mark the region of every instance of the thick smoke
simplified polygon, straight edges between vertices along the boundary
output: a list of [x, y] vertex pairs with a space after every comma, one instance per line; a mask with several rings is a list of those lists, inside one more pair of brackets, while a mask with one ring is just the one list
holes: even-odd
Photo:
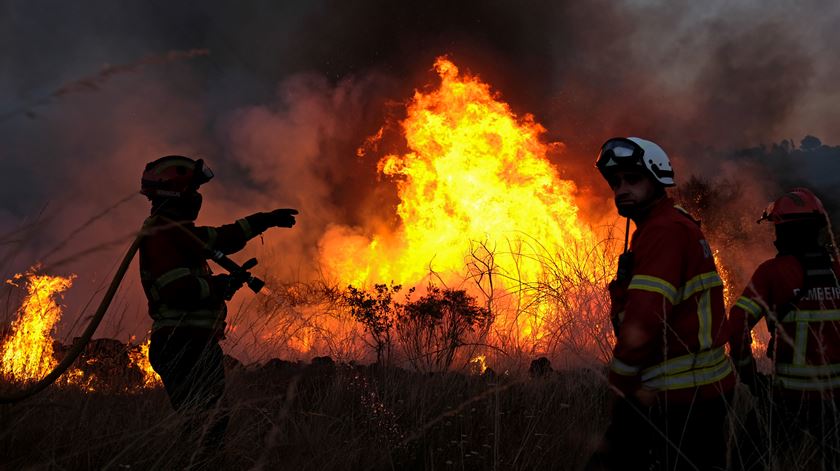
[[[401, 104], [434, 77], [429, 70], [435, 57], [443, 53], [493, 86], [518, 114], [530, 113], [549, 130], [547, 138], [565, 143], [564, 151], [552, 157], [564, 176], [578, 182], [582, 211], [602, 216], [612, 214], [608, 193], [591, 164], [600, 143], [613, 135], [637, 135], [658, 141], [674, 158], [682, 181], [693, 174], [736, 191], [737, 203], [718, 203], [722, 210], [746, 222], [783, 188], [796, 184], [814, 185], [833, 204], [830, 190], [838, 181], [837, 149], [824, 146], [798, 155], [799, 139], [811, 133], [830, 145], [840, 143], [835, 80], [840, 64], [831, 48], [840, 18], [840, 6], [808, 1], [792, 8], [781, 3], [747, 2], [736, 7], [722, 1], [699, 4], [635, 0], [620, 2], [393, 2], [382, 0], [351, 2], [324, 0], [313, 2], [206, 2], [189, 8], [165, 2], [87, 2], [81, 5], [15, 1], [0, 5], [0, 176], [0, 269], [6, 278], [41, 260], [46, 270], [80, 275], [66, 299], [68, 313], [59, 333], [74, 336], [86, 301], [98, 296], [148, 209], [142, 196], [127, 199], [87, 226], [85, 222], [136, 192], [143, 164], [159, 156], [176, 153], [205, 158], [218, 175], [205, 189], [205, 208], [199, 223], [221, 224], [256, 211], [282, 207], [300, 208], [299, 225], [291, 231], [270, 231], [244, 253], [260, 257], [263, 269], [289, 280], [317, 277], [318, 241], [327, 230], [351, 232], [394, 223], [394, 189], [375, 175], [376, 154], [359, 159], [355, 151], [385, 123], [401, 118]], [[113, 314], [98, 334], [118, 337], [143, 336], [149, 324], [134, 267]], [[123, 64], [123, 72], [61, 95], [57, 90]], [[726, 250], [768, 241], [768, 235], [749, 225], [753, 239], [734, 242], [719, 236]], [[207, 56], [181, 57], [149, 65], [143, 58], [196, 49], [209, 51]], [[786, 152], [772, 152], [771, 143], [791, 139]], [[739, 262], [746, 273], [757, 260]]]

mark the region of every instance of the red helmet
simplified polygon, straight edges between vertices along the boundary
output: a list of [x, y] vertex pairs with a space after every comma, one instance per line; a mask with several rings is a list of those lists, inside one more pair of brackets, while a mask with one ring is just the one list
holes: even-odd
[[820, 199], [812, 192], [806, 188], [794, 188], [789, 191], [768, 205], [758, 222], [768, 220], [776, 224], [807, 220], [820, 219], [827, 221], [828, 217], [827, 213]]
[[213, 177], [213, 173], [204, 163], [203, 159], [194, 160], [185, 156], [170, 155], [158, 159], [147, 164], [144, 170], [141, 181], [141, 193], [150, 199], [154, 197], [179, 197], [189, 192], [195, 191], [203, 184], [207, 182]]

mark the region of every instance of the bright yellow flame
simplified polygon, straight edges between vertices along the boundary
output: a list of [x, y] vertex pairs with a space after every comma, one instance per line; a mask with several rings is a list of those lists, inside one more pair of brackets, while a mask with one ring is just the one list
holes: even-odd
[[[99, 381], [95, 375], [85, 373], [82, 369], [76, 368], [72, 368], [65, 373], [59, 381], [60, 384], [65, 385], [70, 385], [88, 392], [96, 391], [96, 386]], [[90, 360], [87, 364], [91, 364]]]
[[162, 385], [162, 380], [159, 375], [155, 372], [150, 363], [149, 358], [150, 339], [144, 343], [139, 345], [137, 349], [132, 349], [128, 351], [131, 366], [139, 370], [143, 375], [143, 379], [142, 388], [154, 388]]
[[479, 375], [484, 374], [487, 369], [486, 359], [486, 355], [478, 355], [470, 360], [470, 370], [475, 374]]
[[[528, 317], [514, 320], [521, 335], [538, 339], [547, 307], [522, 298], [523, 287], [552, 282], [578, 268], [577, 274], [586, 273], [582, 260], [581, 247], [595, 247], [596, 237], [579, 216], [574, 196], [576, 189], [574, 182], [562, 179], [546, 157], [551, 150], [563, 148], [560, 143], [544, 143], [541, 139], [546, 130], [529, 115], [519, 117], [476, 76], [461, 74], [454, 63], [439, 57], [434, 68], [442, 80], [438, 89], [428, 92], [417, 91], [407, 109], [407, 117], [401, 124], [409, 151], [403, 155], [387, 155], [379, 161], [379, 172], [396, 179], [400, 201], [396, 212], [402, 224], [396, 233], [382, 232], [368, 236], [335, 227], [321, 242], [324, 263], [331, 274], [343, 282], [359, 286], [392, 281], [406, 285], [417, 285], [432, 271], [446, 281], [463, 280], [478, 269], [492, 265], [494, 289], [501, 288], [515, 294], [512, 305], [531, 306]], [[547, 261], [552, 264], [549, 275], [546, 268]], [[477, 257], [482, 263], [470, 265]]]
[[17, 275], [8, 282], [13, 284], [22, 277], [26, 277], [27, 294], [18, 312], [18, 316], [11, 325], [11, 333], [0, 349], [0, 372], [7, 380], [20, 383], [28, 383], [38, 381], [52, 370], [58, 364], [53, 354], [53, 343], [52, 332], [61, 317], [61, 307], [55, 302], [55, 297], [70, 287], [75, 276], [62, 277], [36, 274], [37, 267], [33, 267], [26, 275]]

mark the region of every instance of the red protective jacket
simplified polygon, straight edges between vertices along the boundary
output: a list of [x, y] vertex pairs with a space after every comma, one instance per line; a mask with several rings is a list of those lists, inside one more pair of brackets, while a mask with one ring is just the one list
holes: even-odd
[[840, 268], [835, 260], [832, 269], [809, 269], [810, 286], [806, 286], [806, 272], [800, 259], [791, 255], [780, 255], [761, 264], [756, 270], [742, 295], [730, 311], [730, 350], [736, 364], [749, 365], [752, 359], [750, 330], [765, 315], [774, 338], [767, 352], [774, 362], [775, 381], [783, 391], [792, 395], [804, 394], [805, 398], [817, 398], [832, 394], [840, 385], [840, 286], [836, 283]]
[[728, 336], [721, 280], [716, 270], [712, 253], [697, 222], [667, 197], [654, 206], [646, 217], [638, 222], [631, 244], [634, 260], [631, 277], [624, 296], [614, 302], [613, 311], [619, 314], [621, 321], [610, 369], [610, 383], [626, 394], [631, 395], [641, 387], [657, 390], [662, 397], [677, 403], [687, 403], [696, 399], [710, 399], [732, 389], [735, 381], [732, 366], [724, 349]]
[[226, 307], [222, 289], [212, 278], [212, 272], [207, 262], [209, 250], [216, 250], [229, 254], [241, 250], [249, 240], [265, 230], [268, 226], [263, 215], [258, 213], [230, 224], [217, 227], [196, 226], [191, 222], [176, 223], [164, 217], [153, 217], [148, 220], [144, 229], [146, 233], [140, 244], [139, 250], [141, 281], [149, 303], [149, 313], [153, 320], [153, 331], [166, 327], [188, 326], [206, 328], [223, 332], [225, 327]]

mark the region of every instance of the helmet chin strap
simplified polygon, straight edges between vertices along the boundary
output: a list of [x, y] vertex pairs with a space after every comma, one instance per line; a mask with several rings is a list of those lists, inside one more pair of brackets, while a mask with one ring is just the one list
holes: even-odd
[[626, 217], [625, 237], [624, 238], [624, 248], [623, 253], [627, 253], [629, 248], [629, 239], [630, 221], [631, 221], [629, 217]]
[[183, 197], [170, 197], [165, 199], [159, 204], [153, 205], [151, 215], [156, 216], [160, 215], [176, 221], [183, 221], [185, 220], [192, 221], [196, 220], [200, 211], [202, 204], [201, 194], [197, 193], [196, 194]]
[[653, 206], [654, 206], [663, 199], [667, 195], [663, 194], [655, 196], [646, 202], [646, 203], [635, 205], [624, 210], [619, 208], [619, 214], [628, 219], [628, 226], [631, 219], [635, 222], [647, 215]]

